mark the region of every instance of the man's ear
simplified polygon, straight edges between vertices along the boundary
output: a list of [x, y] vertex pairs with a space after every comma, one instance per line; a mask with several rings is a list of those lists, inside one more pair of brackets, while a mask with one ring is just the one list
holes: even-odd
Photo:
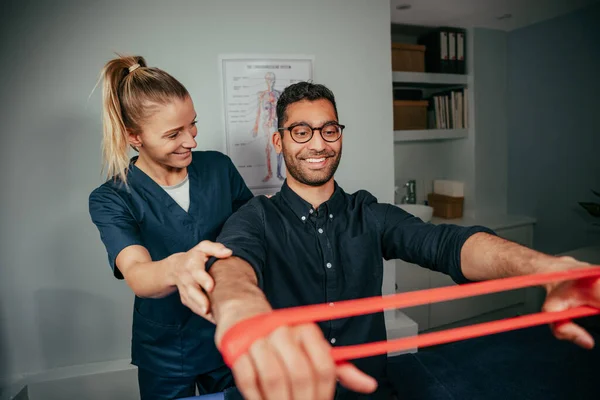
[[272, 135], [272, 143], [278, 155], [279, 154], [280, 154], [282, 150], [282, 142], [281, 144], [282, 138], [281, 134], [279, 131], [275, 131]]

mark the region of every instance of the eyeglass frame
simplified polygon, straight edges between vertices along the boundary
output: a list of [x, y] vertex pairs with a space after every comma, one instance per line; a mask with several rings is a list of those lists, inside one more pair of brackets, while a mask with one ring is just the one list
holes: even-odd
[[[286, 130], [290, 131], [290, 136], [294, 142], [301, 144], [307, 143], [311, 141], [314, 135], [314, 131], [318, 130], [323, 140], [328, 143], [334, 143], [341, 139], [345, 125], [340, 124], [334, 121], [331, 121], [324, 124], [320, 127], [313, 127], [308, 124], [303, 122], [299, 122], [291, 125], [287, 127], [278, 128], [277, 131], [281, 133]], [[304, 126], [310, 129], [311, 133], [310, 137], [306, 141], [302, 142], [298, 142], [291, 133], [291, 130], [298, 126]], [[340, 129], [340, 134], [338, 138], [332, 141], [330, 141], [324, 138], [322, 133], [322, 129], [330, 125], [337, 125]]]

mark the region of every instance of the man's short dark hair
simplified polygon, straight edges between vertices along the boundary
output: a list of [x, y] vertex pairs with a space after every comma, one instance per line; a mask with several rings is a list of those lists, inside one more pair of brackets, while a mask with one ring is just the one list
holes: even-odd
[[336, 104], [332, 91], [323, 85], [303, 81], [288, 86], [284, 89], [277, 102], [276, 108], [278, 123], [278, 128], [282, 128], [288, 118], [285, 113], [288, 106], [296, 102], [304, 100], [314, 101], [322, 99], [328, 100], [333, 106], [337, 120], [338, 116]]

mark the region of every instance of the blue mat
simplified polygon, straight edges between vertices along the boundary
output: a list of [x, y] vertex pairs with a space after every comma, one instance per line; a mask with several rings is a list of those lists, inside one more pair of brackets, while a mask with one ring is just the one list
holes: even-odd
[[225, 398], [224, 394], [222, 393], [218, 393], [216, 394], [204, 395], [200, 396], [188, 397], [189, 398], [179, 399], [180, 400], [189, 400], [193, 399], [204, 400], [224, 400]]

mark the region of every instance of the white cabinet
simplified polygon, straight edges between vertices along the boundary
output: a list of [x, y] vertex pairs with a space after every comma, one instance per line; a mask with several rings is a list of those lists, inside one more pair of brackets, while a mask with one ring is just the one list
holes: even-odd
[[[516, 290], [438, 303], [403, 309], [403, 312], [418, 323], [420, 331], [432, 329], [445, 325], [453, 324], [503, 310], [509, 310], [507, 315], [514, 315], [526, 311], [526, 303], [532, 296], [530, 289]], [[397, 259], [396, 269], [397, 292], [406, 292], [424, 289], [455, 285], [449, 276]], [[533, 225], [528, 224], [520, 226], [503, 228], [494, 230], [499, 236], [528, 247], [532, 247]]]
[[[416, 290], [430, 289], [430, 277], [431, 271], [417, 265], [400, 260], [396, 260], [396, 277], [397, 293], [417, 291]], [[429, 329], [429, 322], [430, 304], [402, 309], [401, 311], [418, 324], [419, 331], [421, 331]]]

